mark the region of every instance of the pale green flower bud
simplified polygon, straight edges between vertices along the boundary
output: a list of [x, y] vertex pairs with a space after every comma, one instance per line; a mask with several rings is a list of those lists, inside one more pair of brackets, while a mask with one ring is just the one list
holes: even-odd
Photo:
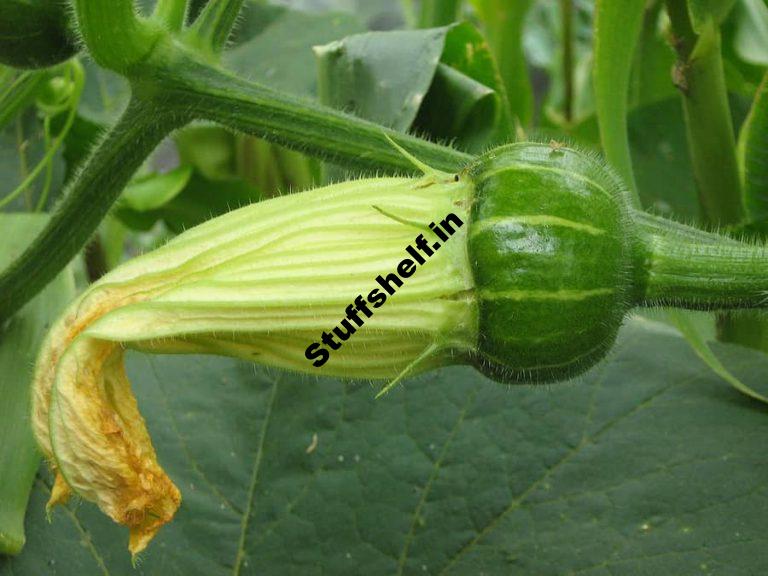
[[[96, 503], [108, 515], [131, 529], [130, 548], [134, 554], [143, 549], [161, 526], [172, 518], [180, 503], [180, 493], [160, 467], [125, 374], [123, 363], [124, 348], [167, 353], [215, 353], [322, 376], [389, 380], [436, 366], [465, 361], [476, 345], [477, 322], [466, 237], [468, 214], [471, 185], [455, 176], [430, 170], [423, 178], [376, 178], [348, 182], [269, 200], [231, 212], [184, 233], [161, 248], [125, 264], [102, 278], [76, 301], [52, 330], [38, 362], [34, 399], [34, 429], [40, 445], [58, 473], [51, 505], [66, 499], [71, 490]], [[429, 248], [439, 241], [428, 225], [454, 215], [452, 234], [437, 250]], [[390, 295], [376, 279], [398, 271], [403, 285]], [[418, 252], [423, 264], [405, 249], [419, 236], [429, 239], [427, 250]]]

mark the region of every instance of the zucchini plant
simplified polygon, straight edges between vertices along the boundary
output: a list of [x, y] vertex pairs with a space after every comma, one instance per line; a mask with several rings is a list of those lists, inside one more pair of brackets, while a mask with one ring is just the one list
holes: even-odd
[[[0, 356], [8, 371], [17, 370], [9, 412], [21, 429], [2, 445], [1, 493], [0, 546], [14, 555], [24, 546], [23, 513], [37, 466], [32, 432], [52, 474], [40, 471], [28, 515], [40, 514], [38, 497], [65, 506], [98, 569], [109, 574], [110, 559], [99, 550], [121, 537], [91, 534], [69, 502], [72, 494], [93, 502], [111, 520], [128, 528], [131, 555], [185, 570], [202, 570], [173, 551], [151, 555], [185, 498], [186, 523], [211, 524], [185, 541], [200, 552], [229, 533], [224, 520], [204, 520], [193, 482], [182, 484], [161, 466], [170, 451], [181, 455], [218, 510], [233, 512], [239, 532], [229, 561], [215, 562], [205, 571], [302, 570], [316, 561], [328, 572], [463, 573], [476, 561], [505, 573], [494, 550], [521, 555], [524, 573], [586, 572], [629, 562], [638, 573], [653, 565], [623, 549], [547, 561], [512, 543], [521, 528], [505, 524], [501, 545], [489, 544], [490, 533], [615, 426], [665, 393], [663, 377], [650, 387], [650, 397], [618, 391], [628, 404], [617, 417], [595, 374], [622, 367], [611, 355], [623, 326], [640, 334], [636, 355], [646, 368], [690, 362], [686, 349], [667, 342], [677, 327], [712, 370], [746, 394], [740, 426], [762, 426], [761, 393], [752, 381], [765, 372], [763, 353], [730, 345], [725, 365], [705, 338], [717, 321], [722, 339], [758, 348], [768, 287], [768, 252], [764, 244], [765, 67], [732, 56], [732, 76], [739, 76], [738, 94], [749, 106], [737, 149], [725, 73], [723, 36], [745, 33], [731, 2], [614, 3], [520, 3], [433, 1], [389, 5], [412, 29], [334, 37], [317, 47], [319, 102], [248, 79], [235, 71], [239, 51], [248, 67], [266, 59], [267, 77], [275, 74], [259, 40], [289, 18], [308, 18], [267, 2], [162, 0], [141, 9], [130, 0], [74, 0], [54, 19], [45, 2], [30, 2], [42, 31], [55, 23], [58, 35], [0, 42], [3, 62], [25, 70], [6, 70], [7, 87], [0, 98], [0, 118], [17, 130], [42, 122], [43, 151], [2, 203], [51, 215], [23, 252], [15, 246], [0, 277], [0, 318], [37, 358], [33, 372], [10, 354]], [[366, 544], [370, 521], [352, 535], [325, 533], [330, 551], [312, 559], [266, 558], [256, 553], [275, 533], [287, 551], [301, 539], [283, 526], [347, 457], [360, 475], [362, 444], [346, 455], [325, 452], [329, 435], [342, 447], [349, 379], [376, 381], [379, 394], [362, 387], [369, 411], [387, 410], [420, 385], [419, 418], [430, 431], [441, 396], [461, 398], [459, 409], [400, 535], [394, 515], [380, 546]], [[173, 401], [161, 400], [179, 447], [154, 446], [146, 423], [129, 379], [132, 351], [166, 354], [214, 354], [281, 371], [243, 396], [239, 409], [208, 391], [201, 397], [246, 419], [249, 395], [261, 404], [255, 460], [242, 505], [215, 480], [228, 476], [223, 450], [238, 435], [197, 432], [193, 449], [175, 419], [175, 404], [199, 397], [152, 363], [157, 387], [174, 386]], [[506, 385], [554, 383], [572, 379], [576, 384], [545, 393], [554, 408], [575, 393], [580, 432], [572, 438], [562, 422], [553, 428], [566, 450], [538, 465], [532, 453], [524, 459], [532, 478], [499, 498], [485, 481], [462, 487], [481, 521], [469, 534], [438, 500], [434, 527], [423, 519], [434, 486], [467, 417], [482, 423], [483, 402], [499, 407], [519, 400], [532, 415], [542, 392]], [[691, 180], [699, 190], [703, 228], [655, 213], [680, 202], [648, 187], [633, 162], [631, 85], [658, 82], [659, 72], [634, 56], [640, 50], [657, 51], [683, 104]], [[288, 458], [301, 470], [272, 478], [288, 482], [265, 519], [256, 510], [265, 455], [280, 442], [269, 435], [273, 410], [283, 416]], [[340, 420], [332, 427], [312, 417], [311, 438], [305, 446], [290, 424], [291, 402], [302, 403], [301, 414], [323, 414], [323, 381], [285, 386], [283, 371], [341, 379]], [[525, 65], [525, 21], [547, 43], [558, 44], [548, 62], [555, 87], [537, 112]], [[105, 114], [87, 113], [88, 81], [106, 74], [130, 93], [116, 119], [103, 78], [100, 88]], [[639, 508], [603, 526], [636, 522], [640, 535], [685, 515], [681, 510]], [[30, 551], [0, 563], [0, 573], [38, 570], [42, 557]], [[696, 458], [717, 459], [748, 477], [758, 469], [748, 462], [734, 465], [704, 441]], [[52, 323], [56, 311], [72, 274], [80, 277], [80, 293]], [[379, 452], [370, 453], [375, 479], [354, 485], [383, 487], [388, 473]], [[472, 441], [469, 459], [484, 470], [501, 464]], [[594, 82], [579, 80], [579, 58], [594, 59]], [[755, 372], [734, 377], [732, 359], [746, 355]], [[729, 413], [716, 398], [707, 408], [709, 416]], [[50, 532], [39, 528], [34, 546], [44, 550]], [[444, 545], [422, 550], [432, 529]], [[301, 520], [318, 529], [326, 521], [304, 512]], [[641, 369], [624, 384], [644, 390]], [[19, 216], [11, 211], [0, 220], [16, 231]], [[415, 55], [414, 70], [398, 70], [407, 54]], [[63, 183], [55, 184], [55, 160], [64, 163]], [[412, 455], [401, 441], [383, 452]], [[23, 316], [37, 331], [12, 329]], [[644, 208], [654, 193], [671, 200]], [[674, 460], [686, 451], [681, 447], [658, 458]], [[323, 465], [309, 464], [317, 451], [325, 453]], [[544, 136], [529, 136], [535, 117]], [[566, 478], [557, 499], [570, 499]], [[133, 383], [144, 393], [147, 371]], [[368, 504], [352, 512], [376, 517]], [[27, 455], [14, 471], [17, 449]], [[30, 189], [45, 174], [40, 193]], [[436, 386], [422, 385], [434, 373]], [[205, 452], [205, 467], [193, 454]]]

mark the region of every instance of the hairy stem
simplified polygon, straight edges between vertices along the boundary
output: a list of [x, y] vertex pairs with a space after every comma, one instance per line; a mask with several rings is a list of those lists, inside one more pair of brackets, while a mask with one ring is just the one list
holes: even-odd
[[187, 10], [187, 0], [158, 0], [153, 13], [153, 19], [159, 22], [168, 30], [172, 32], [180, 31], [185, 23]]
[[[745, 217], [735, 140], [723, 68], [720, 31], [712, 21], [704, 27], [697, 36], [692, 25], [686, 2], [679, 0], [665, 0], [672, 31], [671, 43], [678, 55], [674, 78], [681, 92], [685, 114], [690, 154], [704, 220], [716, 225], [738, 225]], [[732, 342], [768, 351], [768, 340], [763, 336], [768, 330], [764, 316], [723, 314], [718, 316], [718, 337], [721, 341]]]
[[125, 72], [148, 56], [161, 35], [161, 30], [152, 26], [150, 22], [141, 18], [136, 14], [133, 0], [74, 0], [74, 9], [80, 31], [91, 55], [97, 63], [104, 67], [120, 73]]
[[107, 135], [91, 156], [65, 195], [63, 200], [40, 235], [0, 276], [0, 320], [8, 318], [19, 310], [25, 303], [42, 290], [85, 244], [109, 210], [132, 175], [165, 135], [182, 122], [181, 118], [171, 115], [158, 116], [154, 111], [155, 103], [133, 100], [119, 122]]
[[190, 32], [193, 34], [192, 43], [210, 53], [216, 54], [225, 46], [243, 4], [243, 0], [210, 0], [199, 15]]
[[472, 159], [470, 155], [417, 138], [399, 133], [376, 124], [317, 104], [292, 97], [199, 62], [181, 53], [174, 61], [165, 65], [172, 67], [162, 75], [163, 108], [172, 111], [186, 111], [195, 117], [214, 121], [238, 130], [329, 160], [341, 163], [347, 166], [386, 171], [412, 173], [415, 167], [386, 139], [391, 139], [429, 165], [448, 171], [457, 171]]
[[646, 214], [637, 212], [634, 217], [640, 225], [645, 253], [645, 283], [641, 303], [647, 306], [671, 306], [688, 309], [703, 310], [754, 309], [768, 307], [768, 249], [763, 245], [741, 242], [719, 235], [706, 232]]

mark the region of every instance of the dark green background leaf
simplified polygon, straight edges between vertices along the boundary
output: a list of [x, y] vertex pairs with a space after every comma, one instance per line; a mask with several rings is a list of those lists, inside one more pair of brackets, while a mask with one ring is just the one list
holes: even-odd
[[[662, 325], [634, 319], [625, 329], [611, 359], [575, 382], [548, 387], [504, 387], [486, 380], [469, 368], [444, 369], [410, 381], [382, 401], [374, 401], [372, 386], [268, 372], [227, 359], [131, 356], [128, 369], [163, 463], [184, 493], [184, 502], [175, 522], [163, 529], [134, 572], [130, 565], [126, 531], [112, 524], [89, 503], [57, 511], [50, 526], [43, 519], [48, 477], [39, 479], [28, 518], [28, 549], [19, 558], [0, 560], [0, 574], [114, 574], [481, 574], [591, 575], [698, 574], [756, 575], [765, 567], [768, 536], [768, 463], [763, 455], [768, 423], [764, 407], [728, 387], [695, 357], [683, 339]], [[734, 347], [724, 350], [747, 382], [760, 379], [768, 367], [765, 356]], [[306, 453], [314, 433], [319, 437], [315, 451]]]

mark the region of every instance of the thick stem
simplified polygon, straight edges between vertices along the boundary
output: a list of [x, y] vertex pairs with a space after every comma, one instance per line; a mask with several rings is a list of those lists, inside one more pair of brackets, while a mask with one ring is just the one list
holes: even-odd
[[178, 54], [174, 60], [165, 64], [168, 68], [161, 76], [161, 87], [164, 96], [160, 104], [166, 110], [189, 113], [195, 117], [214, 121], [240, 131], [255, 135], [300, 151], [349, 166], [391, 172], [414, 173], [414, 166], [388, 141], [389, 137], [427, 164], [442, 170], [457, 171], [473, 159], [470, 155], [391, 130], [371, 122], [310, 102], [298, 99], [240, 78], [223, 70], [199, 63], [186, 54]]
[[78, 26], [89, 51], [94, 60], [102, 66], [123, 74], [133, 66], [138, 64], [148, 56], [161, 36], [161, 30], [137, 15], [132, 0], [74, 0], [74, 5]]
[[164, 137], [184, 120], [174, 115], [157, 115], [154, 103], [134, 100], [116, 125], [98, 146], [64, 196], [63, 200], [43, 231], [24, 253], [0, 275], [0, 320], [7, 319], [44, 288], [83, 247], [106, 214], [134, 172]]
[[754, 309], [768, 307], [768, 250], [765, 246], [741, 242], [719, 235], [710, 233], [638, 212], [634, 218], [640, 225], [644, 257], [644, 287], [638, 303], [647, 306], [671, 306], [684, 309], [707, 310]]

